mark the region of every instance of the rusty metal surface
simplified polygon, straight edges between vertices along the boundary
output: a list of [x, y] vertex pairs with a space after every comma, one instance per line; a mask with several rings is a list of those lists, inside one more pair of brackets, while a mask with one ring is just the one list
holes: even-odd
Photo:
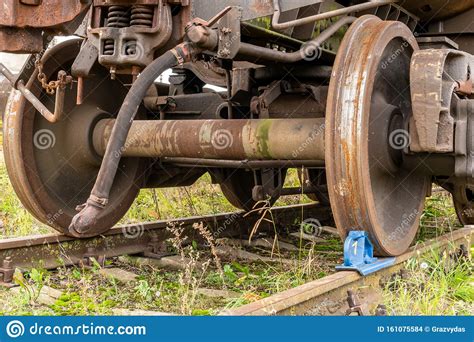
[[[463, 246], [469, 248], [474, 234], [474, 228], [471, 226], [423, 243], [413, 247], [397, 258], [395, 264], [390, 267], [364, 277], [355, 272], [342, 271], [285, 291], [249, 304], [222, 312], [221, 315], [241, 316], [264, 315], [344, 315], [347, 307], [346, 294], [348, 290], [352, 290], [365, 297], [369, 297], [380, 290], [380, 284], [384, 283], [403, 268], [403, 262], [438, 249], [447, 251], [449, 254], [458, 252], [459, 247]], [[371, 312], [378, 303], [368, 303]]]
[[[88, 38], [99, 52], [99, 61], [102, 65], [127, 67], [136, 66], [143, 68], [153, 61], [155, 51], [167, 43], [173, 32], [171, 7], [162, 0], [144, 2], [144, 3], [121, 2], [119, 6], [110, 6], [115, 3], [107, 3], [107, 7], [102, 7], [103, 3], [99, 3], [101, 6], [93, 7], [89, 25]], [[149, 24], [142, 24], [139, 18], [147, 15], [147, 20], [141, 19]]]
[[[272, 15], [274, 12], [273, 2], [270, 0], [229, 0], [225, 1], [217, 0], [207, 0], [204, 7], [200, 1], [191, 1], [191, 12], [193, 18], [200, 18], [207, 20], [211, 18], [221, 10], [228, 6], [239, 6], [243, 8], [242, 18], [244, 21], [254, 19], [260, 17]], [[321, 2], [321, 0], [293, 0], [289, 1], [281, 1], [281, 8], [283, 12], [289, 11], [295, 9]]]
[[[343, 237], [349, 230], [364, 230], [368, 232], [378, 255], [399, 255], [407, 249], [415, 236], [428, 187], [428, 179], [402, 167], [402, 147], [395, 145], [391, 130], [396, 129], [395, 134], [403, 136], [405, 125], [411, 110], [405, 106], [410, 103], [408, 71], [412, 52], [418, 49], [415, 38], [407, 26], [401, 23], [391, 21], [385, 22], [373, 16], [364, 16], [351, 26], [343, 41], [333, 70], [326, 113], [326, 167], [329, 194], [337, 227]], [[389, 58], [398, 51], [395, 63]]]
[[90, 5], [90, 1], [42, 0], [39, 5], [27, 5], [17, 0], [1, 0], [0, 22], [0, 26], [18, 27], [23, 28], [29, 27], [38, 28], [52, 27], [64, 24], [73, 21], [76, 17], [85, 12]]
[[[0, 262], [8, 257], [11, 258], [13, 268], [17, 267], [27, 269], [34, 267], [53, 269], [65, 265], [76, 264], [83, 261], [86, 254], [90, 254], [98, 258], [108, 258], [121, 255], [143, 253], [169, 237], [166, 228], [173, 224], [185, 228], [187, 236], [199, 239], [199, 234], [192, 228], [193, 224], [204, 223], [210, 230], [215, 238], [230, 236], [240, 236], [251, 231], [259, 216], [258, 214], [246, 215], [240, 212], [168, 220], [115, 227], [101, 236], [93, 238], [77, 240], [63, 235], [49, 235], [25, 237], [0, 240]], [[330, 218], [330, 210], [326, 207], [321, 207], [313, 204], [274, 208], [272, 210], [276, 226], [287, 227], [295, 224], [295, 217], [302, 218], [318, 218], [322, 223]], [[273, 224], [263, 223], [260, 229], [274, 232]]]
[[[246, 120], [198, 120], [166, 121], [134, 121], [123, 150], [123, 156], [146, 157], [194, 157], [214, 159], [251, 160], [261, 159], [266, 160], [276, 159], [285, 160], [324, 160], [324, 119], [320, 118], [313, 119], [290, 119]], [[112, 131], [115, 120], [104, 120], [99, 122], [94, 132], [94, 145], [97, 152], [103, 155]]]
[[[76, 205], [86, 200], [92, 187], [91, 180], [96, 177], [100, 163], [88, 148], [88, 136], [90, 121], [94, 122], [96, 116], [103, 118], [105, 113], [97, 112], [97, 106], [108, 112], [116, 112], [120, 102], [116, 99], [124, 96], [128, 89], [117, 82], [112, 83], [107, 76], [107, 71], [98, 69], [95, 77], [102, 81], [98, 87], [98, 79], [89, 79], [84, 92], [86, 99], [84, 112], [77, 110], [75, 85], [66, 91], [65, 120], [51, 125], [17, 92], [12, 93], [3, 123], [5, 135], [4, 144], [5, 163], [13, 187], [22, 203], [30, 213], [42, 222], [61, 232], [65, 232], [76, 211]], [[120, 172], [116, 190], [109, 210], [105, 211], [97, 223], [103, 229], [110, 227], [120, 220], [134, 200], [139, 190], [139, 178], [142, 174], [139, 161], [128, 159], [121, 167], [125, 173]], [[47, 51], [43, 57], [44, 72], [49, 80], [60, 69], [69, 70], [73, 60], [81, 45], [82, 39], [72, 39], [59, 44]], [[54, 96], [47, 95], [33, 74], [26, 87], [37, 96], [46, 99], [47, 106], [54, 104]], [[113, 93], [114, 97], [103, 95]]]
[[451, 104], [454, 93], [470, 76], [470, 71], [474, 66], [474, 57], [462, 51], [443, 49], [428, 49], [416, 52], [413, 56], [410, 69], [411, 89], [411, 94], [413, 113], [410, 132], [412, 140], [410, 150], [416, 152], [424, 152], [445, 153], [454, 151], [454, 115], [451, 111]]
[[9, 27], [0, 27], [0, 51], [6, 52], [17, 53], [34, 53], [42, 50], [43, 46], [42, 35], [42, 31], [39, 29], [21, 29]]
[[468, 10], [474, 7], [474, 0], [453, 1], [439, 0], [406, 0], [398, 2], [399, 4], [419, 17], [425, 21], [432, 21], [448, 17], [451, 17]]

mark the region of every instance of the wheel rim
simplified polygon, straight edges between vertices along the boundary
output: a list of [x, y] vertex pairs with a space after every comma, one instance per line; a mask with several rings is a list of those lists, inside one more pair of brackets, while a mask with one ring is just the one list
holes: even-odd
[[373, 16], [363, 16], [351, 26], [341, 45], [334, 67], [330, 85], [326, 119], [326, 165], [329, 195], [336, 224], [342, 239], [352, 230], [366, 230], [378, 255], [399, 255], [407, 249], [415, 237], [429, 184], [429, 179], [413, 170], [403, 168], [403, 146], [397, 146], [398, 138], [394, 133], [402, 135], [401, 138], [408, 139], [407, 129], [411, 110], [409, 79], [410, 57], [418, 47], [415, 39], [408, 27], [400, 22], [385, 22]]
[[[12, 185], [21, 201], [31, 214], [40, 221], [67, 235], [69, 224], [76, 212], [76, 206], [86, 202], [100, 166], [101, 158], [92, 151], [90, 139], [94, 123], [101, 118], [109, 117], [119, 109], [120, 101], [116, 100], [125, 95], [127, 89], [118, 83], [110, 82], [104, 68], [94, 67], [95, 77], [85, 80], [85, 101], [83, 105], [76, 107], [75, 102], [76, 89], [68, 90], [65, 106], [65, 118], [58, 123], [52, 125], [40, 115], [16, 92], [10, 100], [6, 111], [4, 132], [10, 137], [4, 140], [5, 161]], [[90, 235], [96, 235], [106, 231], [122, 218], [134, 200], [139, 190], [143, 168], [139, 160], [125, 157], [121, 162], [118, 178], [114, 183], [110, 203], [98, 220]], [[81, 40], [75, 39], [57, 45], [52, 50], [48, 59], [43, 62], [45, 73], [50, 80], [61, 68], [68, 71], [80, 49]], [[41, 99], [51, 111], [54, 105], [54, 96], [47, 95], [40, 89], [36, 80], [30, 80], [29, 84], [31, 91]], [[114, 93], [114, 97], [103, 95]], [[85, 144], [76, 145], [79, 140]]]

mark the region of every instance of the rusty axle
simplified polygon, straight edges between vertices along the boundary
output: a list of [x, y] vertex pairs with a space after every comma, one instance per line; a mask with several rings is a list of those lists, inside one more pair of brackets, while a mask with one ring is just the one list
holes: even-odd
[[[319, 117], [314, 119], [288, 119], [224, 120], [193, 120], [171, 121], [134, 121], [122, 151], [122, 156], [137, 157], [172, 157], [243, 160], [324, 160], [324, 119]], [[106, 119], [99, 122], [94, 131], [93, 143], [95, 149], [99, 154], [103, 155], [116, 120]]]

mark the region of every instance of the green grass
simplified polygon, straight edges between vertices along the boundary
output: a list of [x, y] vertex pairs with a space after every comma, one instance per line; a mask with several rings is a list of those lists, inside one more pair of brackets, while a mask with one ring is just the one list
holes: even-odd
[[[463, 260], [456, 263], [448, 254], [437, 251], [433, 251], [422, 258], [409, 260], [406, 264], [407, 276], [402, 278], [398, 277], [387, 285], [384, 292], [385, 303], [391, 315], [474, 315], [474, 277], [472, 260]], [[474, 252], [473, 247], [470, 252]]]
[[[138, 309], [190, 315], [215, 314], [224, 308], [233, 308], [322, 277], [332, 272], [332, 268], [315, 257], [314, 245], [305, 245], [302, 258], [298, 252], [286, 253], [285, 258], [301, 261], [292, 268], [275, 262], [271, 264], [255, 263], [224, 262], [221, 271], [216, 267], [213, 256], [207, 251], [198, 250], [191, 245], [179, 249], [187, 258], [185, 270], [178, 272], [171, 272], [151, 266], [138, 265], [133, 259], [123, 258], [110, 263], [117, 266], [139, 275], [136, 281], [124, 284], [99, 274], [100, 266], [95, 265], [91, 268], [70, 267], [51, 272], [36, 269], [15, 277], [17, 283], [21, 285], [20, 293], [12, 296], [8, 290], [0, 289], [0, 315], [103, 315], [113, 313], [112, 308]], [[64, 294], [51, 305], [47, 306], [40, 303], [37, 294], [44, 285], [61, 290]], [[199, 288], [216, 289], [226, 289], [236, 294], [235, 298], [210, 298], [198, 293]]]

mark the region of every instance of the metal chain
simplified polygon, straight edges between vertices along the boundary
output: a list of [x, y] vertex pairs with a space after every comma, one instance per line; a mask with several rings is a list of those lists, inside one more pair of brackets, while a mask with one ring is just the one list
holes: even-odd
[[63, 87], [72, 82], [72, 77], [67, 75], [67, 73], [61, 70], [58, 74], [58, 80], [54, 81], [49, 81], [48, 83], [47, 77], [43, 71], [43, 66], [40, 58], [37, 58], [35, 62], [35, 66], [38, 71], [38, 77], [37, 75], [38, 80], [41, 84], [42, 88], [46, 90], [47, 94], [51, 95], [55, 94], [56, 89], [61, 86]]

